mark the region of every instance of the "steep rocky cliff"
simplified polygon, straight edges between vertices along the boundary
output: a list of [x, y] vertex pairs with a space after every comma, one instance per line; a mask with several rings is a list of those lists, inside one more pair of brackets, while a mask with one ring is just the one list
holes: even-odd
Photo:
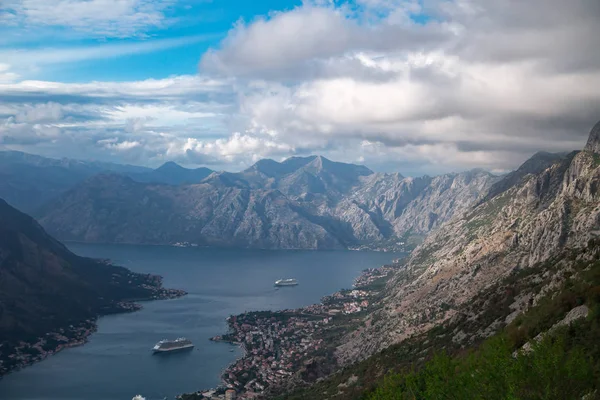
[[[465, 213], [450, 220], [428, 236], [424, 243], [413, 252], [405, 268], [389, 282], [384, 306], [365, 321], [365, 326], [349, 335], [338, 350], [339, 359], [345, 363], [366, 357], [392, 344], [461, 316], [479, 294], [517, 271], [529, 269], [575, 248], [585, 258], [588, 242], [600, 235], [600, 139], [597, 126], [592, 130], [586, 150], [555, 158], [542, 171], [522, 175], [519, 180], [513, 175], [505, 177], [505, 181], [498, 184], [502, 189]], [[512, 315], [499, 317], [479, 328], [478, 335], [485, 336], [491, 334], [536, 301], [532, 293], [530, 302], [520, 299], [511, 304]], [[541, 269], [537, 287], [550, 288], [562, 279], [569, 267], [568, 263], [564, 268], [553, 272]], [[485, 306], [479, 310], [472, 310], [467, 319], [475, 320], [478, 312], [484, 312]], [[457, 330], [457, 338], [464, 336]]]
[[600, 122], [598, 122], [593, 128], [591, 132], [587, 143], [585, 149], [587, 151], [595, 153], [600, 153]]
[[209, 184], [174, 186], [138, 183], [128, 178], [117, 175], [103, 175], [92, 178], [68, 193], [58, 201], [48, 205], [41, 222], [53, 233], [62, 239], [101, 242], [167, 244], [186, 241], [204, 245], [219, 245], [288, 248], [340, 248], [344, 232], [335, 237], [309, 216], [303, 215], [298, 205], [276, 190], [255, 190], [233, 187], [220, 187]]
[[[424, 235], [452, 217], [460, 214], [472, 206], [477, 199], [481, 197], [495, 180], [495, 176], [483, 171], [473, 170], [458, 174], [448, 174], [435, 177], [404, 178], [398, 174], [375, 174], [365, 179], [363, 183], [354, 193], [339, 204], [337, 208], [338, 215], [348, 216], [348, 211], [354, 204], [373, 217], [374, 221], [380, 220], [383, 226], [389, 230], [390, 234], [400, 238], [410, 235]], [[349, 218], [354, 218], [355, 213]]]
[[281, 163], [264, 159], [241, 173], [212, 173], [199, 184], [177, 186], [137, 182], [121, 175], [101, 175], [87, 180], [40, 210], [40, 222], [53, 234], [62, 239], [95, 242], [170, 244], [185, 242], [208, 245], [272, 248], [332, 249], [364, 246], [396, 248], [408, 238], [423, 235], [450, 218], [461, 213], [474, 203], [497, 178], [480, 170], [434, 177], [405, 178], [398, 174], [376, 174], [362, 166], [333, 162], [322, 157], [295, 157]]

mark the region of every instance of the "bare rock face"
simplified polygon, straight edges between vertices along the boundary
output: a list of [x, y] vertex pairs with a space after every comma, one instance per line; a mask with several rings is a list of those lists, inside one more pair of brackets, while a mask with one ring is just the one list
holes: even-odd
[[480, 170], [434, 177], [405, 178], [399, 174], [376, 174], [362, 166], [333, 162], [322, 157], [295, 157], [280, 163], [265, 159], [242, 173], [213, 173], [197, 185], [169, 185], [137, 181], [120, 175], [100, 175], [83, 182], [41, 210], [40, 221], [52, 233], [62, 239], [95, 242], [169, 244], [185, 242], [207, 245], [294, 249], [329, 249], [355, 247], [395, 247], [408, 235], [424, 235], [444, 222], [469, 208], [497, 178]]
[[593, 128], [591, 132], [587, 143], [584, 150], [587, 151], [594, 152], [592, 153], [600, 154], [600, 120]]
[[395, 237], [403, 238], [409, 235], [425, 235], [446, 221], [468, 209], [481, 197], [497, 178], [487, 172], [476, 170], [459, 173], [452, 173], [434, 177], [405, 178], [398, 174], [375, 174], [366, 178], [362, 186], [358, 187], [353, 194], [342, 200], [333, 213], [345, 221], [352, 220], [358, 213], [348, 213], [356, 204], [366, 214], [370, 216], [374, 225], [378, 226], [383, 238]]
[[[592, 132], [586, 151], [572, 153], [560, 158], [540, 172], [525, 174], [520, 181], [503, 186], [496, 195], [448, 221], [432, 232], [412, 254], [406, 269], [398, 273], [387, 285], [388, 296], [381, 311], [370, 317], [374, 323], [365, 323], [367, 327], [348, 336], [338, 350], [338, 359], [345, 363], [366, 357], [390, 345], [422, 332], [454, 318], [471, 303], [476, 296], [519, 269], [527, 269], [572, 249], [584, 250], [591, 239], [596, 238], [600, 230], [600, 165], [596, 154], [590, 152], [597, 148], [597, 139], [600, 132], [598, 124]], [[487, 331], [494, 333], [491, 325]], [[488, 334], [485, 330], [480, 333], [484, 336]]]

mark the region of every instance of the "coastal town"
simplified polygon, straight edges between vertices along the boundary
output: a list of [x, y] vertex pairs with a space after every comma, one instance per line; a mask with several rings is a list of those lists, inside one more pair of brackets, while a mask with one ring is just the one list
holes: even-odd
[[96, 323], [95, 319], [89, 319], [77, 325], [73, 325], [55, 332], [48, 333], [33, 343], [25, 342], [21, 342], [11, 349], [1, 349], [7, 345], [0, 346], [0, 356], [5, 350], [8, 355], [0, 360], [0, 376], [12, 370], [22, 368], [44, 359], [66, 348], [78, 346], [84, 344], [89, 336], [96, 331]]
[[222, 377], [224, 385], [219, 388], [178, 396], [183, 400], [218, 399], [261, 399], [267, 394], [276, 393], [294, 381], [310, 375], [310, 367], [316, 358], [332, 360], [333, 349], [328, 337], [350, 323], [357, 323], [365, 312], [376, 306], [387, 276], [400, 266], [396, 264], [365, 270], [356, 279], [352, 289], [343, 290], [322, 298], [321, 303], [295, 309], [276, 311], [249, 312], [228, 318], [229, 333], [210, 339], [225, 342], [242, 347], [246, 354], [225, 370]]

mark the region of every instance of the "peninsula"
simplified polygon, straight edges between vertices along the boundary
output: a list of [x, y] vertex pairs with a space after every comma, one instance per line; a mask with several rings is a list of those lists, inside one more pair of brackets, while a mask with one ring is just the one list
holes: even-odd
[[47, 234], [34, 219], [22, 213], [0, 200], [0, 376], [43, 359], [65, 348], [83, 344], [96, 329], [96, 321], [99, 316], [117, 313], [138, 311], [141, 307], [136, 301], [166, 299], [185, 295], [185, 291], [164, 289], [161, 276], [135, 273], [106, 261], [89, 259], [75, 255], [62, 244]]

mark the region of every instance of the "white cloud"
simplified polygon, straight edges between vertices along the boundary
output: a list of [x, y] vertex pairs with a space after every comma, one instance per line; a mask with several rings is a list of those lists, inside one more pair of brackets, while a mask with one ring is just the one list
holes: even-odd
[[4, 83], [8, 83], [16, 81], [19, 77], [20, 76], [16, 73], [11, 71], [11, 66], [8, 64], [4, 63], [0, 63], [0, 84]]
[[340, 146], [360, 158], [367, 150], [354, 147], [362, 138], [380, 144], [379, 157], [410, 159], [421, 170], [463, 169], [478, 166], [502, 170], [514, 167], [537, 150], [562, 151], [581, 148], [590, 128], [600, 115], [600, 53], [592, 49], [600, 32], [600, 3], [595, 0], [532, 0], [527, 2], [511, 1], [507, 4], [469, 0], [441, 1], [361, 0], [357, 9], [348, 5], [334, 6], [329, 2], [313, 2], [287, 12], [280, 12], [247, 24], [239, 23], [218, 47], [203, 56], [199, 70], [236, 77], [240, 93], [240, 109], [254, 127], [295, 148], [323, 149], [334, 155], [332, 148]]
[[151, 0], [56, 0], [52, 1], [44, 0], [8, 0], [4, 6], [6, 19], [11, 18], [11, 20], [20, 19], [23, 24], [41, 26], [53, 26], [66, 27], [90, 34], [107, 37], [123, 37], [144, 35], [149, 30], [163, 27], [170, 22], [164, 13], [174, 2], [170, 0], [155, 1]]
[[121, 152], [122, 151], [128, 151], [141, 146], [141, 143], [137, 141], [130, 141], [114, 142], [103, 140], [104, 141], [99, 141], [98, 143], [103, 145], [107, 149]]
[[386, 21], [374, 24], [363, 21], [345, 7], [321, 6], [306, 4], [286, 12], [276, 12], [247, 24], [242, 21], [238, 22], [223, 41], [218, 49], [210, 50], [201, 57], [200, 70], [204, 73], [215, 73], [241, 77], [277, 78], [304, 77], [321, 74], [327, 71], [327, 64], [331, 59], [362, 51], [383, 52], [413, 49], [448, 36], [451, 32], [446, 26], [434, 23], [423, 29], [414, 29], [415, 24], [406, 22], [393, 24]]
[[201, 123], [202, 119], [218, 117], [216, 113], [212, 112], [200, 111], [207, 106], [199, 103], [195, 107], [191, 107], [187, 103], [185, 107], [175, 104], [161, 104], [143, 105], [127, 104], [129, 105], [120, 106], [110, 109], [105, 112], [106, 117], [114, 120], [121, 121], [133, 120], [139, 124], [142, 120], [145, 126], [176, 126], [189, 124], [194, 122]]
[[377, 169], [398, 170], [405, 174], [435, 173], [479, 167], [502, 171], [516, 167], [536, 150], [565, 151], [582, 147], [589, 129], [600, 116], [600, 55], [595, 46], [599, 32], [600, 3], [596, 0], [540, 0], [497, 2], [466, 0], [359, 0], [346, 4], [324, 0], [306, 0], [301, 7], [236, 24], [222, 42], [200, 58], [200, 75], [128, 82], [69, 83], [23, 80], [11, 74], [25, 66], [118, 56], [129, 51], [146, 51], [176, 45], [180, 42], [141, 43], [131, 47], [97, 46], [80, 52], [51, 49], [40, 52], [0, 52], [0, 59], [11, 65], [0, 69], [0, 112], [5, 146], [53, 146], [57, 153], [83, 149], [95, 158], [127, 159], [152, 164], [170, 159], [192, 163], [210, 163], [225, 168], [246, 166], [260, 157], [279, 158], [295, 154], [318, 153], [340, 161], [362, 162]]
[[49, 102], [44, 104], [26, 105], [14, 116], [17, 123], [29, 123], [52, 122], [60, 121], [63, 117], [63, 111], [61, 105], [57, 103]]
[[216, 159], [220, 159], [232, 163], [247, 162], [245, 163], [254, 162], [261, 158], [286, 155], [292, 155], [295, 150], [290, 145], [272, 140], [268, 138], [237, 132], [228, 137], [217, 139], [212, 141], [200, 140], [193, 138], [188, 138], [184, 141], [178, 142], [174, 142], [170, 147], [167, 153], [169, 155], [180, 155], [185, 154], [192, 157], [200, 155], [210, 156]]
[[15, 118], [8, 118], [0, 127], [0, 143], [7, 145], [14, 145], [21, 146], [36, 145], [40, 143], [55, 143], [62, 138], [60, 129], [52, 125], [35, 123], [32, 124], [15, 122]]
[[64, 95], [95, 97], [111, 97], [120, 98], [125, 97], [149, 100], [158, 98], [165, 99], [175, 99], [187, 96], [206, 94], [215, 94], [223, 91], [230, 86], [227, 80], [198, 76], [182, 75], [161, 79], [150, 79], [138, 81], [115, 82], [105, 81], [97, 81], [86, 83], [66, 83], [60, 82], [27, 80], [11, 83], [0, 84], [0, 96], [17, 95], [36, 93], [42, 93], [48, 97]]
[[330, 8], [308, 7], [300, 7], [288, 12], [274, 13], [269, 20], [260, 18], [248, 26], [241, 21], [236, 24], [222, 44], [221, 51], [209, 51], [203, 57], [200, 67], [211, 72], [222, 72], [234, 75], [272, 70], [286, 69], [309, 58], [343, 53], [351, 41], [356, 37], [354, 24], [338, 12]]
[[[227, 82], [193, 76], [178, 76], [159, 80], [120, 82], [93, 82], [81, 84], [40, 81], [24, 81], [0, 85], [0, 136], [5, 147], [37, 153], [42, 148], [47, 155], [53, 152], [58, 156], [85, 157], [150, 164], [161, 161], [171, 146], [183, 145], [189, 139], [210, 142], [221, 136], [228, 136], [230, 131], [224, 115], [231, 112], [232, 91]], [[178, 157], [186, 158], [184, 151]]]

